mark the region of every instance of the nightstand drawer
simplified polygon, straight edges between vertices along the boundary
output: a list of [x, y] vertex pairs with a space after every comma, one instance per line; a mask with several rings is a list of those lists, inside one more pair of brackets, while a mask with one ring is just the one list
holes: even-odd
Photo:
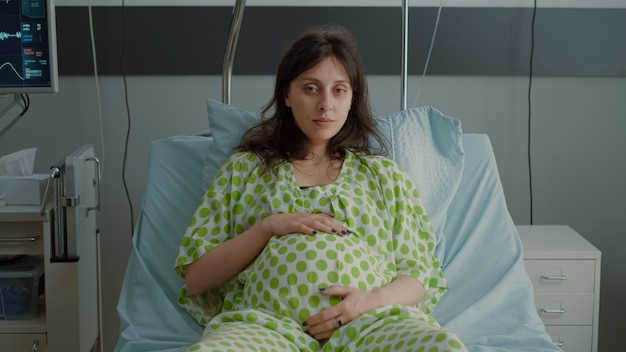
[[589, 352], [592, 348], [592, 338], [593, 332], [591, 326], [546, 326], [546, 330], [551, 337], [553, 342], [565, 352]]
[[0, 334], [0, 345], [3, 351], [46, 351], [47, 349], [46, 334]]
[[535, 292], [550, 292], [573, 293], [590, 293], [594, 292], [595, 261], [591, 260], [525, 260], [525, 264], [526, 270], [533, 285]]
[[591, 293], [564, 294], [560, 293], [535, 293], [535, 303], [538, 312], [545, 325], [589, 325], [593, 324], [593, 319], [594, 295]]
[[5, 222], [0, 224], [0, 255], [43, 255], [44, 250], [43, 227], [42, 223], [34, 222]]

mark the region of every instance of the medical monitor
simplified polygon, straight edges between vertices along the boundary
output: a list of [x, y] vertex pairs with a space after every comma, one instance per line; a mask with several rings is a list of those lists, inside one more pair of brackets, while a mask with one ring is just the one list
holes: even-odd
[[58, 73], [57, 69], [55, 13], [54, 0], [0, 0], [0, 94], [27, 93], [53, 93], [58, 91]]

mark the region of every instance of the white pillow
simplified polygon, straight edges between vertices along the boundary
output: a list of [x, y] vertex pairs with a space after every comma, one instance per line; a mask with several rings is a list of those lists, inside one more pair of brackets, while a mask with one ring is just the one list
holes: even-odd
[[[442, 232], [447, 210], [460, 182], [464, 161], [464, 153], [462, 145], [462, 133], [460, 120], [446, 116], [428, 105], [398, 112], [392, 115], [375, 117], [377, 127], [386, 141], [387, 155], [401, 166], [407, 173], [419, 190], [436, 233], [438, 244], [443, 240]], [[203, 176], [203, 189], [207, 188], [217, 171], [239, 143], [245, 131], [260, 121], [260, 115], [213, 100], [208, 100], [208, 109], [209, 129], [214, 140], [206, 155]], [[443, 245], [438, 245], [437, 257], [443, 261]]]

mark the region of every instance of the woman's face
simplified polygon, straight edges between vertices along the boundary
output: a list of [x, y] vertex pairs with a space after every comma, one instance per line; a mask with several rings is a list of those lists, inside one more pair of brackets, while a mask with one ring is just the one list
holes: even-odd
[[353, 92], [349, 77], [341, 62], [333, 57], [327, 57], [315, 66], [296, 77], [290, 84], [288, 93], [285, 102], [286, 106], [291, 108], [296, 124], [307, 137], [312, 146], [325, 146], [331, 138], [339, 132], [345, 123], [352, 103]]

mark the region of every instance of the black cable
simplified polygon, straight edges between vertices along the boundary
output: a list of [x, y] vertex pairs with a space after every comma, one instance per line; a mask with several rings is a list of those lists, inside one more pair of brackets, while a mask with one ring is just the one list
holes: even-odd
[[130, 212], [130, 217], [131, 237], [133, 236], [134, 228], [134, 215], [133, 206], [126, 179], [126, 168], [128, 152], [128, 148], [131, 129], [131, 116], [128, 98], [128, 89], [125, 68], [126, 48], [127, 30], [125, 1], [122, 0], [122, 20], [123, 24], [122, 29], [122, 45], [121, 72], [123, 80], [125, 102], [125, 106], [127, 114], [127, 130], [125, 139], [122, 172], [122, 180], [124, 187]]
[[24, 116], [29, 109], [30, 105], [30, 98], [28, 94], [25, 94], [23, 93], [19, 95], [22, 100], [23, 106], [22, 112], [20, 113], [20, 117]]
[[534, 0], [534, 4], [532, 13], [531, 28], [531, 42], [529, 66], [528, 102], [528, 132], [527, 149], [528, 165], [529, 179], [530, 213], [530, 225], [534, 224], [533, 215], [534, 200], [533, 197], [533, 177], [532, 168], [531, 145], [532, 123], [532, 104], [531, 95], [533, 75], [534, 47], [535, 49], [535, 25], [537, 6], [537, 0]]

